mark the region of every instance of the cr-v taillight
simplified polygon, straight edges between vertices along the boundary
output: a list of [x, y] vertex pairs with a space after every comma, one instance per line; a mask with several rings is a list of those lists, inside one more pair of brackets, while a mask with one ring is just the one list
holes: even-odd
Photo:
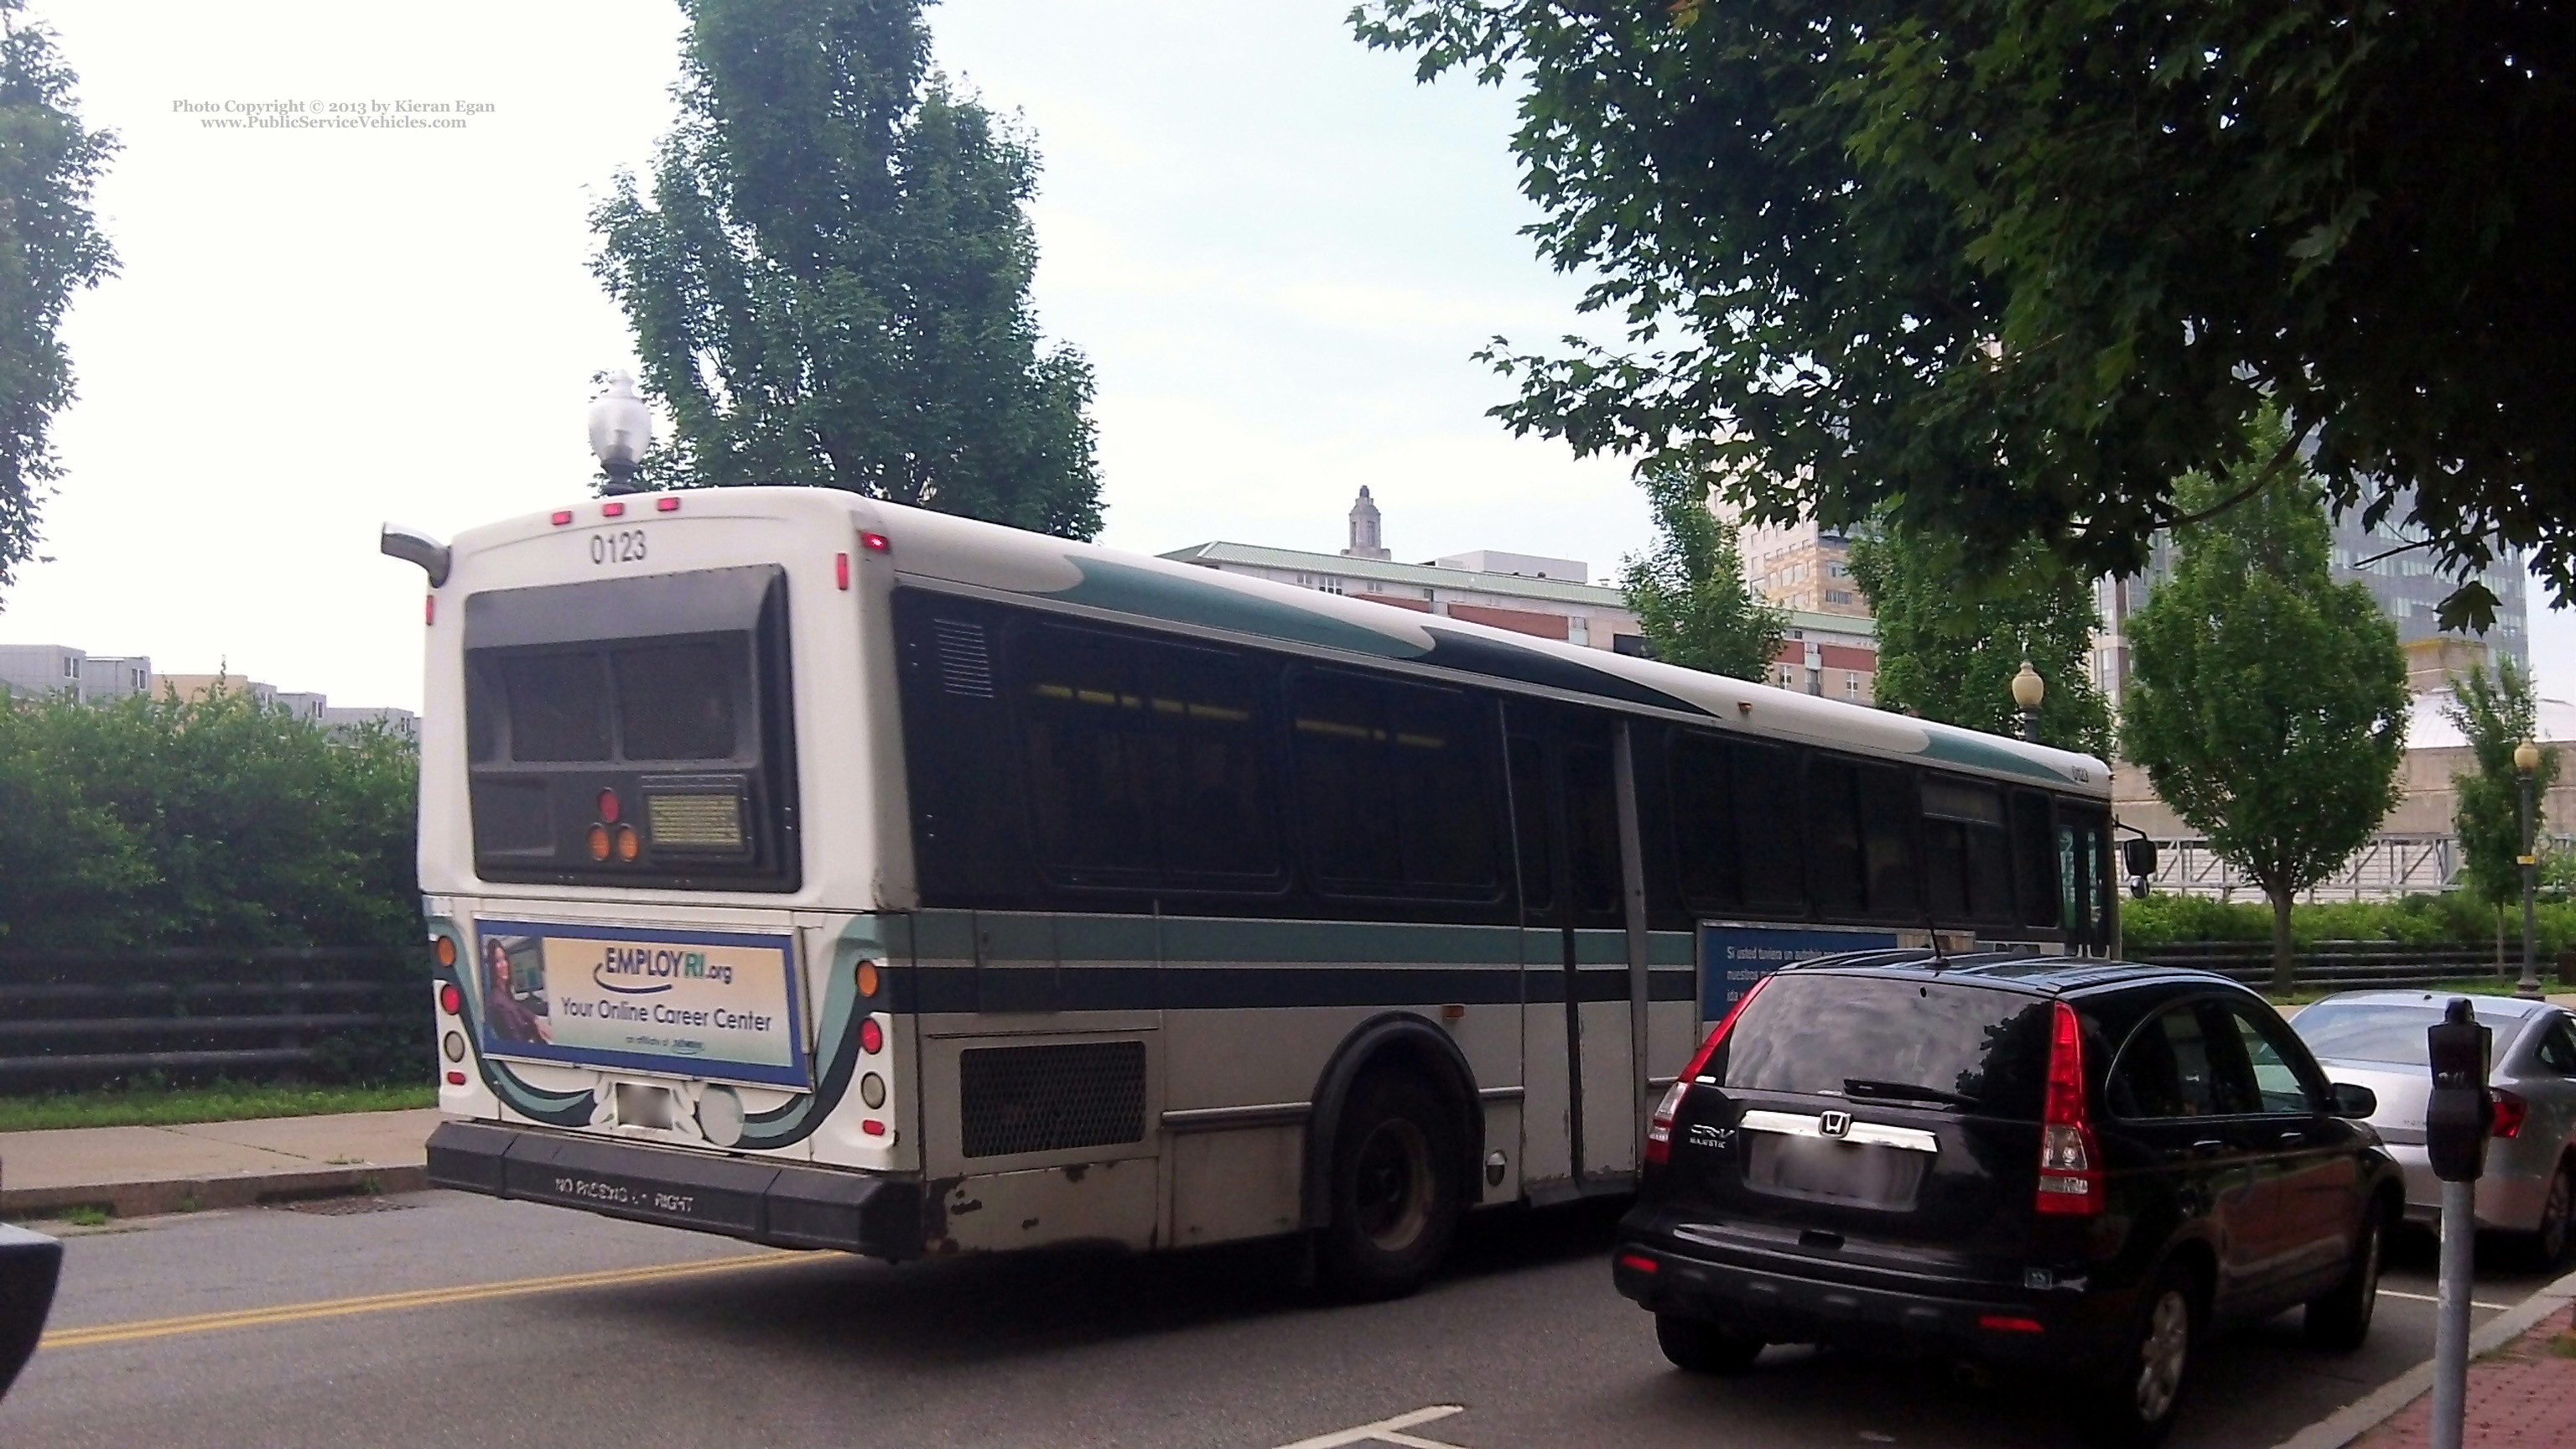
[[2062, 999], [2054, 1004], [2035, 1210], [2041, 1214], [2096, 1215], [2104, 1209], [2098, 1145], [2090, 1128], [2080, 1023], [2073, 1007]]
[[1651, 1114], [1644, 1149], [1645, 1162], [1650, 1165], [1665, 1163], [1669, 1159], [1671, 1128], [1690, 1089], [1744, 1010], [1770, 979], [1767, 975], [1757, 980], [1738, 1000], [1681, 1071]]

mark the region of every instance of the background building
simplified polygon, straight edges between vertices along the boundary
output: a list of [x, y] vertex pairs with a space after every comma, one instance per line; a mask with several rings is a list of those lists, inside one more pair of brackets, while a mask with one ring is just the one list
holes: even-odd
[[[1162, 554], [1165, 559], [1260, 578], [1423, 613], [1441, 615], [1592, 648], [1642, 656], [1645, 640], [1620, 588], [1591, 583], [1587, 562], [1483, 549], [1414, 564], [1396, 562], [1383, 542], [1381, 512], [1364, 487], [1349, 514], [1350, 546], [1337, 555], [1215, 540]], [[1876, 662], [1872, 624], [1864, 611], [1789, 608], [1790, 635], [1770, 682], [1785, 688], [1864, 703], [1871, 701]]]
[[[2412, 662], [2429, 656], [2414, 647], [2442, 640], [2448, 672], [2464, 672], [2470, 663], [2509, 659], [2527, 673], [2529, 666], [2527, 554], [2521, 549], [2505, 549], [2478, 577], [2499, 599], [2496, 625], [2484, 635], [2442, 632], [2437, 626], [2439, 603], [2467, 579], [2437, 573], [2425, 549], [2391, 553], [2410, 542], [2396, 524], [2386, 522], [2377, 530], [2363, 528], [2357, 514], [2332, 523], [2332, 569], [2337, 582], [2362, 582], [2397, 629], [2401, 645], [2410, 646], [2410, 685], [2420, 690], [2442, 686], [2442, 671], [2421, 679]], [[2092, 659], [2096, 682], [2115, 710], [2125, 695], [2131, 667], [2126, 621], [2173, 570], [2174, 550], [2169, 536], [2157, 535], [2145, 570], [2134, 579], [2102, 579], [2097, 585], [2097, 605], [2101, 622]], [[2411, 500], [2402, 496], [2392, 513], [2404, 515]]]
[[405, 738], [418, 739], [418, 714], [394, 707], [333, 707], [323, 693], [279, 691], [276, 687], [238, 674], [154, 674], [149, 657], [97, 655], [66, 646], [0, 644], [0, 696], [42, 697], [68, 693], [79, 703], [99, 704], [140, 694], [158, 696], [168, 689], [187, 701], [202, 698], [220, 681], [225, 691], [284, 709], [298, 719], [343, 736], [376, 723]]
[[1736, 524], [1748, 584], [1756, 595], [1791, 610], [1867, 618], [1871, 607], [1849, 574], [1847, 534], [1810, 522], [1787, 526], [1762, 526], [1739, 523], [1731, 510], [1713, 505], [1721, 519]]
[[0, 695], [42, 696], [67, 692], [80, 702], [99, 703], [149, 691], [153, 675], [149, 657], [98, 655], [60, 645], [0, 645]]

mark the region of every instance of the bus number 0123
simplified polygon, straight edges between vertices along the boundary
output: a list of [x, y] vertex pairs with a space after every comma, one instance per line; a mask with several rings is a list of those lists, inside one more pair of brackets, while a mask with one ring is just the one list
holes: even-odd
[[611, 533], [593, 533], [589, 539], [590, 556], [594, 564], [643, 561], [647, 555], [646, 534], [641, 530], [624, 530]]

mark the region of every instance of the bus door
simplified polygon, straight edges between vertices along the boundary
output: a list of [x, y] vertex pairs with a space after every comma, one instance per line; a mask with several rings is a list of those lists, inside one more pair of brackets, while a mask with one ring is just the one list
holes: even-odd
[[2107, 811], [2059, 801], [2056, 812], [2060, 923], [2066, 933], [2066, 952], [2076, 955], [2109, 955], [2113, 942], [2114, 882], [2110, 866], [2110, 826]]
[[[1633, 978], [1624, 863], [1636, 854], [1622, 848], [1618, 780], [1620, 723], [1612, 717], [1512, 701], [1507, 722], [1522, 887], [1525, 966], [1532, 967], [1530, 1000], [1540, 1002], [1541, 963], [1555, 965], [1547, 996], [1562, 1002], [1563, 1117], [1533, 1099], [1524, 1117], [1533, 1138], [1525, 1149], [1525, 1170], [1542, 1179], [1558, 1175], [1546, 1169], [1561, 1162], [1578, 1184], [1626, 1180], [1636, 1171], [1641, 1108], [1634, 1028], [1643, 1017]], [[1525, 1039], [1531, 1058], [1526, 1075], [1534, 1090], [1559, 1079], [1553, 1063], [1537, 1060], [1554, 1045], [1534, 1014]], [[1563, 1144], [1537, 1140], [1540, 1132], [1559, 1119], [1566, 1124]]]

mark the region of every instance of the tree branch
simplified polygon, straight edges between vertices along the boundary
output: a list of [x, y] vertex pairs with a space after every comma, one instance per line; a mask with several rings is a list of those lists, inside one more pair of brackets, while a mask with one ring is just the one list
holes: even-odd
[[2434, 541], [2430, 538], [2410, 542], [2357, 561], [2353, 566], [2357, 569], [2402, 553], [2430, 546]]
[[2265, 464], [2251, 484], [2208, 508], [2189, 514], [2165, 519], [2159, 526], [2170, 529], [2207, 521], [2242, 504], [2276, 481], [2284, 466], [2294, 458], [2303, 435], [2293, 430]]

